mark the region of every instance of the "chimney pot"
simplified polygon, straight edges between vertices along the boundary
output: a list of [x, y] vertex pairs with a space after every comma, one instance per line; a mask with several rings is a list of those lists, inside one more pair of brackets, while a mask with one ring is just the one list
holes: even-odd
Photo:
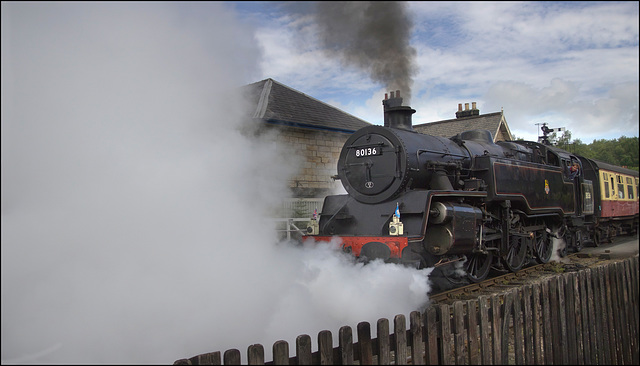
[[385, 95], [384, 99], [387, 100], [388, 100], [388, 95], [386, 92]]
[[394, 93], [392, 90], [390, 93], [390, 98], [393, 99], [394, 97]]
[[396, 90], [396, 97], [399, 98], [400, 98], [400, 90]]
[[458, 106], [458, 111], [461, 112], [462, 110], [462, 103], [459, 103]]
[[476, 106], [476, 102], [472, 102], [472, 109], [475, 109], [473, 110], [477, 109]]
[[465, 103], [465, 110], [469, 110], [469, 103]]

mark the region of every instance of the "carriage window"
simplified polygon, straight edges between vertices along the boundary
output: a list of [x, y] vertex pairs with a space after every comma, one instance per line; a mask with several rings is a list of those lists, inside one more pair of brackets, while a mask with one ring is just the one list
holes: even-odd
[[618, 196], [620, 199], [624, 199], [625, 197], [624, 185], [622, 184], [618, 184]]
[[604, 190], [605, 198], [609, 198], [610, 197], [609, 190], [609, 185], [608, 181], [604, 181]]
[[633, 186], [631, 185], [627, 185], [627, 191], [629, 200], [630, 199], [634, 199], [634, 197]]

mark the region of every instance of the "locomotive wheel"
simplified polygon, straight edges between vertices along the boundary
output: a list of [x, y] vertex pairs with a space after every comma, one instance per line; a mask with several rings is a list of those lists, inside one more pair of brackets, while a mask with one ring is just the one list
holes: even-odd
[[528, 250], [527, 241], [522, 237], [516, 236], [512, 236], [509, 241], [509, 245], [508, 250], [506, 254], [503, 258], [505, 264], [510, 271], [515, 272], [521, 269], [525, 262], [527, 255], [527, 248]]
[[468, 257], [468, 261], [466, 271], [468, 279], [472, 282], [480, 282], [486, 278], [490, 271], [493, 260], [493, 253], [488, 250], [487, 254], [479, 253], [472, 254]]
[[552, 255], [553, 249], [553, 244], [551, 238], [546, 231], [540, 231], [536, 233], [534, 245], [534, 252], [536, 257], [539, 262], [543, 264], [548, 263]]

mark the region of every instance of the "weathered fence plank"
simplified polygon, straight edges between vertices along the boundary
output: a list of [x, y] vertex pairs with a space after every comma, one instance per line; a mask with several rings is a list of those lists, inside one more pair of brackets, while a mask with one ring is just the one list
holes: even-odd
[[629, 298], [626, 289], [626, 280], [623, 261], [615, 264], [614, 274], [617, 276], [618, 290], [618, 297], [620, 313], [622, 317], [620, 322], [621, 324], [621, 331], [623, 355], [624, 364], [627, 365], [631, 364], [632, 355], [631, 353], [632, 349], [631, 342], [631, 334], [629, 324], [629, 308], [626, 306], [629, 302]]
[[483, 295], [478, 297], [478, 310], [479, 314], [480, 334], [480, 344], [482, 353], [481, 360], [481, 364], [491, 364], [492, 360], [491, 355], [492, 342], [491, 341], [491, 325], [489, 317], [489, 307], [488, 298]]
[[573, 288], [574, 298], [574, 306], [575, 312], [574, 317], [575, 321], [576, 333], [569, 336], [575, 337], [576, 341], [577, 360], [576, 361], [578, 365], [584, 365], [584, 348], [583, 337], [582, 304], [580, 296], [580, 292], [579, 283], [578, 273], [571, 273], [571, 284]]
[[491, 304], [492, 318], [492, 331], [493, 353], [493, 364], [502, 364], [501, 343], [502, 330], [501, 315], [501, 308], [500, 297], [496, 295], [492, 295], [490, 299]]
[[423, 317], [420, 312], [416, 311], [410, 312], [410, 323], [411, 345], [411, 359], [413, 365], [425, 365], [424, 356], [423, 327]]
[[441, 304], [438, 308], [439, 309], [440, 323], [440, 338], [441, 336], [440, 346], [441, 364], [450, 365], [454, 363], [452, 344], [451, 340], [452, 338], [450, 322], [451, 322], [450, 313], [450, 306], [445, 304]]
[[513, 291], [508, 291], [504, 296], [503, 313], [501, 321], [500, 331], [501, 343], [501, 352], [502, 358], [500, 362], [502, 364], [509, 364], [509, 345], [511, 337], [510, 336], [510, 327], [513, 316], [512, 315], [512, 310], [514, 298]]
[[532, 301], [532, 285], [525, 285], [522, 289], [523, 324], [523, 332], [525, 348], [525, 363], [530, 365], [534, 363], [534, 344], [533, 337], [534, 333], [533, 328]]
[[399, 314], [394, 317], [394, 326], [395, 348], [395, 364], [407, 364], [407, 347], [406, 324], [406, 319], [404, 315]]
[[342, 326], [339, 330], [339, 348], [341, 365], [351, 365], [354, 363], [353, 350], [353, 341], [352, 328], [349, 326]]
[[312, 354], [311, 339], [310, 335], [303, 334], [305, 335], [299, 335], [296, 339], [296, 354], [298, 365], [309, 365], [313, 364]]
[[594, 364], [591, 358], [591, 350], [592, 346], [590, 341], [589, 328], [590, 327], [588, 309], [588, 299], [586, 291], [586, 278], [585, 280], [586, 271], [580, 271], [577, 275], [578, 292], [580, 299], [581, 314], [582, 336], [581, 335], [583, 353], [582, 364]]
[[230, 349], [226, 351], [225, 351], [223, 355], [223, 361], [225, 365], [240, 365], [241, 363], [241, 354], [239, 350], [237, 349]]
[[627, 280], [626, 282], [629, 299], [629, 309], [630, 317], [629, 321], [632, 353], [632, 357], [631, 364], [639, 364], [640, 348], [638, 344], [639, 339], [638, 330], [638, 311], [639, 305], [637, 301], [638, 300], [636, 291], [638, 286], [634, 288], [633, 284], [637, 284], [637, 277], [634, 275], [638, 273], [634, 271], [634, 264], [638, 261], [632, 258], [624, 262], [625, 266], [625, 272]]
[[260, 344], [253, 344], [255, 345], [250, 345], [247, 350], [247, 353], [248, 365], [264, 365], [265, 361], [264, 356], [264, 347]]
[[540, 284], [537, 283], [532, 286], [532, 297], [531, 301], [532, 305], [533, 329], [533, 359], [532, 364], [537, 364], [539, 365], [544, 363], [543, 341], [542, 316], [542, 307], [540, 303], [541, 288]]
[[[542, 306], [543, 322], [544, 344], [544, 364], [553, 364], [553, 353], [554, 349], [553, 344], [553, 336], [554, 324], [558, 324], [553, 322], [553, 316], [551, 296], [551, 280], [542, 284]], [[557, 320], [557, 314], [556, 316], [556, 322]]]
[[575, 321], [575, 314], [576, 310], [575, 303], [575, 296], [572, 281], [571, 283], [572, 273], [568, 273], [563, 276], [564, 278], [565, 306], [567, 337], [567, 348], [565, 352], [567, 353], [568, 363], [572, 365], [577, 365], [577, 351], [576, 336], [577, 329]]
[[608, 309], [606, 301], [606, 291], [604, 285], [604, 271], [600, 268], [596, 268], [593, 279], [595, 288], [596, 300], [596, 308], [598, 311], [596, 315], [599, 319], [600, 343], [599, 348], [604, 351], [604, 362], [598, 364], [612, 364], [611, 357], [611, 351], [609, 339], [609, 330]]
[[561, 337], [559, 341], [560, 345], [560, 357], [558, 357], [558, 363], [568, 364], [569, 357], [567, 350], [568, 345], [567, 338], [567, 325], [565, 301], [565, 276], [562, 275], [555, 278], [557, 282], [557, 291], [559, 312], [560, 330], [560, 335]]
[[601, 334], [601, 330], [599, 330], [599, 325], [600, 319], [596, 317], [596, 314], [601, 315], [601, 313], [597, 313], [595, 305], [596, 297], [594, 292], [593, 277], [595, 273], [589, 268], [584, 271], [584, 276], [587, 306], [587, 314], [588, 316], [587, 321], [589, 333], [590, 353], [590, 360], [589, 364], [597, 364], [601, 363], [604, 356], [599, 354], [604, 351], [600, 349], [599, 334]]
[[388, 319], [382, 318], [377, 321], [377, 330], [378, 350], [377, 348], [378, 356], [378, 365], [388, 365], [391, 363], [390, 348], [390, 340], [389, 323]]
[[466, 303], [467, 312], [468, 338], [468, 352], [469, 364], [476, 365], [481, 364], [481, 360], [480, 339], [478, 325], [478, 315], [479, 309], [477, 300], [468, 300]]
[[549, 284], [549, 291], [551, 311], [552, 338], [553, 354], [554, 355], [553, 362], [555, 364], [562, 364], [562, 353], [566, 350], [562, 347], [561, 342], [562, 336], [560, 326], [560, 308], [558, 292], [558, 282], [554, 277]]
[[360, 353], [359, 357], [359, 361], [361, 365], [373, 365], [373, 354], [371, 338], [371, 334], [370, 323], [366, 322], [360, 322], [357, 326], [357, 332], [359, 348]]
[[633, 315], [633, 327], [634, 331], [633, 338], [634, 341], [633, 364], [640, 364], [640, 334], [638, 333], [640, 329], [640, 304], [638, 304], [640, 287], [638, 284], [639, 280], [638, 276], [640, 271], [638, 267], [639, 263], [638, 257], [628, 260], [628, 269], [630, 276], [630, 281], [629, 286], [631, 290], [630, 293], [632, 298], [631, 307]]
[[609, 334], [609, 344], [611, 355], [611, 364], [616, 365], [621, 364], [618, 357], [617, 342], [617, 336], [615, 328], [614, 311], [612, 297], [613, 296], [612, 289], [612, 282], [609, 275], [608, 267], [604, 267], [602, 271], [603, 272], [604, 284], [603, 289], [605, 293], [605, 298], [607, 309], [607, 314]]
[[513, 330], [514, 338], [513, 336], [514, 346], [515, 362], [520, 365], [525, 363], [525, 357], [523, 325], [522, 312], [521, 310], [522, 306], [521, 291], [513, 291]]
[[429, 365], [439, 365], [438, 348], [438, 333], [437, 310], [433, 307], [429, 307], [426, 312], [426, 323], [425, 327], [426, 333], [426, 350], [427, 356], [426, 360]]
[[322, 365], [334, 365], [333, 352], [333, 343], [332, 336], [331, 332], [327, 330], [324, 330], [318, 333], [318, 347], [320, 362], [318, 362]]
[[456, 365], [461, 365], [465, 364], [465, 354], [464, 335], [465, 331], [464, 326], [464, 314], [463, 303], [460, 301], [458, 301], [453, 304], [453, 329], [454, 351], [454, 359]]
[[289, 365], [289, 346], [287, 342], [283, 340], [278, 340], [273, 345], [273, 360], [274, 364], [281, 365]]

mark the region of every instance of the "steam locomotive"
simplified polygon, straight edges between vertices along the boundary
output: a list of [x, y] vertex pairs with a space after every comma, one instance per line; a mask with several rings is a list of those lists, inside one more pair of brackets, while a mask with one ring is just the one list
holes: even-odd
[[337, 164], [338, 176], [348, 194], [326, 196], [319, 218], [312, 219], [303, 240], [327, 241], [338, 238], [344, 251], [364, 260], [380, 259], [421, 268], [457, 264], [465, 270], [468, 281], [477, 282], [485, 279], [491, 270], [516, 272], [531, 261], [547, 263], [553, 255], [552, 237], [557, 237], [567, 242], [564, 250], [579, 251], [585, 244], [597, 245], [617, 235], [636, 232], [638, 225], [638, 172], [575, 155], [545, 143], [522, 141], [500, 141], [495, 143], [488, 130], [470, 130], [449, 138], [422, 134], [412, 130], [412, 115], [416, 110], [403, 105], [398, 93], [384, 100], [384, 126], [367, 126], [353, 133], [344, 144]]

